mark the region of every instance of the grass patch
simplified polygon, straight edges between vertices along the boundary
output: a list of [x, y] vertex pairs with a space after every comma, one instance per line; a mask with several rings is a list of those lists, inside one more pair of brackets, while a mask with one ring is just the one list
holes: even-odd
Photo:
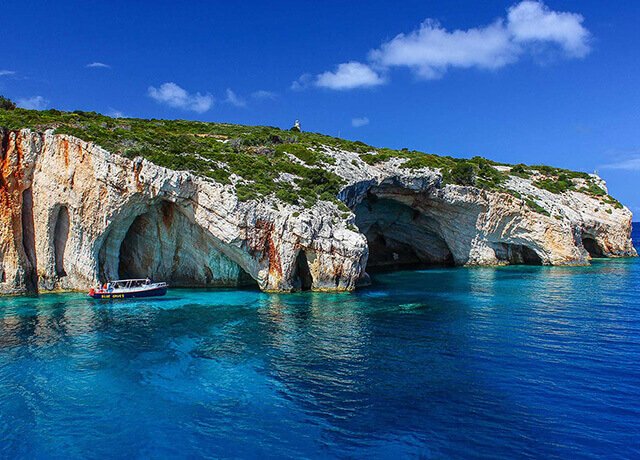
[[531, 198], [526, 198], [525, 201], [526, 204], [529, 208], [538, 213], [550, 217], [550, 213], [544, 208]]
[[[0, 110], [0, 126], [12, 130], [27, 128], [40, 132], [50, 128], [61, 134], [68, 134], [99, 145], [109, 151], [130, 158], [141, 156], [158, 165], [172, 169], [189, 171], [223, 184], [229, 184], [232, 173], [248, 182], [236, 187], [238, 198], [245, 201], [272, 195], [288, 203], [309, 206], [321, 199], [334, 202], [343, 182], [337, 175], [326, 170], [322, 165], [334, 162], [333, 158], [314, 149], [321, 145], [366, 150], [365, 144], [356, 142], [344, 141], [313, 133], [294, 133], [273, 127], [237, 125], [178, 120], [112, 118], [93, 112], [62, 112], [55, 110], [40, 111], [17, 109], [13, 110]], [[289, 173], [299, 177], [296, 181], [301, 191], [293, 191], [291, 184], [276, 181], [282, 173]], [[294, 155], [302, 161], [304, 165], [292, 162], [284, 152]]]
[[[528, 166], [523, 164], [517, 164], [512, 166], [508, 174], [527, 179], [532, 179], [535, 175], [544, 176], [533, 181], [533, 185], [541, 189], [557, 194], [572, 191], [576, 191], [597, 197], [608, 195], [595, 181], [594, 177], [587, 173], [575, 171], [543, 165]], [[577, 188], [575, 179], [585, 180], [587, 185]]]
[[318, 152], [303, 145], [299, 144], [283, 144], [276, 146], [275, 151], [280, 154], [287, 153], [293, 155], [308, 165], [318, 165], [322, 163], [331, 164], [335, 164], [335, 159], [332, 157], [323, 153]]
[[[398, 150], [383, 148], [377, 149], [359, 141], [351, 141], [315, 133], [290, 131], [268, 126], [252, 126], [179, 120], [112, 118], [93, 112], [64, 112], [56, 110], [37, 111], [16, 108], [12, 110], [0, 110], [0, 126], [10, 130], [28, 128], [37, 132], [53, 129], [60, 134], [68, 134], [96, 144], [111, 152], [131, 158], [141, 156], [158, 165], [172, 169], [188, 171], [223, 184], [231, 184], [231, 174], [242, 178], [245, 183], [235, 186], [239, 199], [244, 201], [274, 196], [288, 203], [310, 206], [320, 199], [339, 203], [336, 197], [343, 184], [343, 179], [327, 170], [327, 165], [336, 163], [334, 158], [322, 152], [323, 146], [357, 153], [364, 162], [373, 165], [397, 158], [405, 160], [401, 167], [414, 170], [425, 168], [441, 170], [444, 184], [468, 185], [518, 196], [517, 192], [507, 189], [504, 184], [510, 175], [528, 178], [537, 173], [546, 176], [534, 182], [537, 187], [557, 193], [575, 189], [573, 179], [586, 179], [588, 185], [577, 191], [612, 200], [610, 204], [618, 208], [623, 206], [604, 192], [588, 174], [540, 165], [534, 166], [516, 165], [507, 173], [497, 170], [498, 163], [479, 157], [464, 159], [434, 155], [406, 149]], [[277, 181], [283, 172], [299, 177], [295, 180], [297, 191], [291, 184]], [[297, 157], [303, 164], [291, 160], [288, 154]]]
[[571, 190], [575, 190], [575, 185], [571, 179], [563, 175], [561, 176], [537, 180], [538, 181], [533, 182], [533, 185], [541, 189], [543, 189], [556, 194], [566, 192]]
[[608, 195], [604, 197], [603, 202], [612, 205], [614, 208], [619, 209], [623, 209], [624, 207], [619, 201], [609, 195]]

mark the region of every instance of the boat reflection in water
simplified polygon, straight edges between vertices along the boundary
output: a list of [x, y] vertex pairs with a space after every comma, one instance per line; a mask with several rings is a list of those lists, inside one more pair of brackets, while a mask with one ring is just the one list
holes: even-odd
[[89, 290], [89, 296], [95, 299], [117, 299], [138, 298], [163, 296], [167, 293], [168, 285], [164, 282], [159, 282], [155, 283], [148, 279], [136, 279], [118, 280], [107, 283], [101, 288]]

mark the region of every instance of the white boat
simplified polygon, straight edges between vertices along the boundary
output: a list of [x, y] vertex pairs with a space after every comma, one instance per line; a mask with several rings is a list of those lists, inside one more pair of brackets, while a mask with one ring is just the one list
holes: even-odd
[[95, 299], [116, 299], [137, 298], [162, 296], [166, 294], [168, 287], [167, 283], [163, 282], [153, 282], [149, 279], [128, 279], [124, 280], [117, 280], [109, 282], [97, 289], [90, 289], [89, 296]]

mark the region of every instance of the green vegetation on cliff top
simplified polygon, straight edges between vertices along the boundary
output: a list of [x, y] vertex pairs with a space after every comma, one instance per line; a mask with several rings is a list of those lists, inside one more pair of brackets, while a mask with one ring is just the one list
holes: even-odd
[[[480, 157], [461, 159], [412, 151], [375, 148], [358, 141], [350, 141], [316, 133], [287, 131], [274, 127], [176, 120], [113, 118], [93, 112], [63, 112], [56, 110], [40, 111], [8, 108], [0, 111], [0, 127], [11, 130], [29, 128], [35, 131], [54, 129], [56, 133], [67, 134], [98, 144], [107, 150], [131, 158], [141, 156], [161, 166], [177, 170], [187, 170], [222, 183], [231, 183], [231, 174], [241, 177], [235, 188], [241, 200], [257, 199], [271, 194], [288, 203], [311, 206], [318, 200], [334, 201], [344, 181], [324, 166], [335, 162], [332, 157], [323, 153], [321, 147], [326, 146], [357, 153], [364, 162], [374, 164], [397, 158], [407, 159], [401, 166], [410, 169], [429, 168], [440, 168], [445, 183], [476, 186], [484, 189], [499, 190], [518, 195], [503, 187], [510, 174], [525, 177], [535, 177], [534, 185], [554, 193], [575, 190], [597, 196], [607, 195], [588, 174], [544, 166], [515, 165], [507, 172], [496, 169], [499, 164]], [[293, 190], [289, 181], [278, 181], [282, 174], [296, 176], [295, 182], [298, 190]], [[572, 179], [583, 179], [587, 185], [578, 188]], [[296, 157], [299, 161], [292, 161], [291, 156]]]

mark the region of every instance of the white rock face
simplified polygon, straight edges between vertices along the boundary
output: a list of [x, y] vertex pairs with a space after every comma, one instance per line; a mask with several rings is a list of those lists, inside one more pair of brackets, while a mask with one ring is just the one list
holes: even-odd
[[553, 265], [586, 264], [592, 256], [636, 256], [630, 239], [631, 213], [579, 192], [555, 194], [534, 187], [529, 180], [511, 176], [508, 187], [534, 199], [550, 216], [533, 211], [522, 199], [503, 193], [485, 191], [474, 187], [442, 186], [439, 171], [403, 169], [398, 158], [374, 167], [362, 161], [356, 153], [324, 149], [337, 163], [325, 166], [345, 179], [346, 184], [339, 196], [354, 212], [343, 212], [334, 203], [320, 202], [310, 209], [285, 204], [271, 198], [258, 202], [238, 202], [232, 185], [222, 185], [187, 172], [171, 171], [139, 158], [132, 161], [71, 136], [25, 130], [0, 133], [0, 294], [68, 289], [85, 290], [99, 282], [120, 277], [151, 277], [184, 286], [234, 286], [256, 283], [262, 290], [285, 291], [304, 289], [335, 291], [353, 290], [359, 282], [367, 282], [366, 267], [435, 263], [466, 265], [533, 263]]

